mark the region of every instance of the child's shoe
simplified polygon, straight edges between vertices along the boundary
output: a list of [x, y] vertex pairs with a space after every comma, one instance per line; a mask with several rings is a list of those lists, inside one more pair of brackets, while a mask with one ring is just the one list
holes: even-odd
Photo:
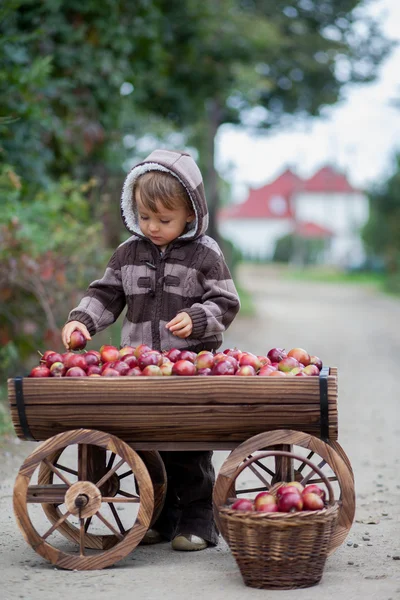
[[140, 545], [150, 545], [160, 543], [164, 540], [162, 536], [157, 530], [153, 529], [149, 528], [146, 533], [140, 542]]
[[173, 539], [171, 543], [173, 550], [182, 551], [197, 551], [202, 550], [208, 547], [207, 541], [200, 537], [196, 535], [192, 534], [179, 534]]

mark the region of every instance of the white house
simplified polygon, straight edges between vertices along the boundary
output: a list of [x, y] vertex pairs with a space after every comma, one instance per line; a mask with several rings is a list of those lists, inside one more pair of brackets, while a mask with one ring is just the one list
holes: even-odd
[[218, 216], [218, 224], [221, 235], [230, 240], [240, 249], [245, 257], [270, 260], [273, 256], [277, 240], [290, 233], [295, 233], [302, 238], [317, 238], [325, 240], [324, 249], [319, 261], [330, 265], [347, 266], [360, 263], [365, 257], [360, 231], [368, 219], [369, 213], [368, 199], [365, 194], [351, 186], [346, 177], [329, 166], [322, 168], [309, 179], [303, 179], [289, 169], [272, 182], [258, 189], [250, 189], [247, 199], [242, 203], [221, 210]]

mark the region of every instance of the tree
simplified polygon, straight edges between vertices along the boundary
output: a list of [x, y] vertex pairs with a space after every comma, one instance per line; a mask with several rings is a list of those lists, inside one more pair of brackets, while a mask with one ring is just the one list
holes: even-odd
[[369, 193], [370, 209], [370, 215], [369, 220], [364, 229], [363, 236], [367, 248], [371, 254], [383, 258], [390, 279], [389, 283], [393, 289], [395, 286], [399, 292], [400, 288], [400, 154], [396, 159], [396, 166], [393, 175], [385, 182], [381, 184]]

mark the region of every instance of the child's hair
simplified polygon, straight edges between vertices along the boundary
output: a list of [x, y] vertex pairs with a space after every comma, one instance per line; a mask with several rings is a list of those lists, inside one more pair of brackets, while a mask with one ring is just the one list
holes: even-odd
[[133, 191], [133, 195], [139, 189], [141, 201], [146, 208], [152, 212], [157, 212], [157, 207], [156, 203], [158, 200], [167, 211], [175, 209], [185, 204], [190, 214], [194, 212], [193, 206], [189, 196], [184, 187], [177, 178], [169, 173], [158, 171], [148, 171], [139, 177], [136, 182]]

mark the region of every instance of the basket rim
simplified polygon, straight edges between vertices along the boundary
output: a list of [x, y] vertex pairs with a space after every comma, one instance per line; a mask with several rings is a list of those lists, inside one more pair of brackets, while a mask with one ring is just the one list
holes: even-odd
[[218, 511], [222, 515], [230, 517], [236, 517], [240, 519], [252, 519], [256, 521], [263, 519], [270, 520], [284, 520], [300, 518], [304, 519], [323, 516], [330, 516], [339, 509], [339, 504], [336, 500], [333, 505], [329, 505], [319, 510], [312, 511], [308, 510], [309, 511], [283, 512], [274, 512], [240, 511], [227, 506], [222, 506], [218, 507]]

